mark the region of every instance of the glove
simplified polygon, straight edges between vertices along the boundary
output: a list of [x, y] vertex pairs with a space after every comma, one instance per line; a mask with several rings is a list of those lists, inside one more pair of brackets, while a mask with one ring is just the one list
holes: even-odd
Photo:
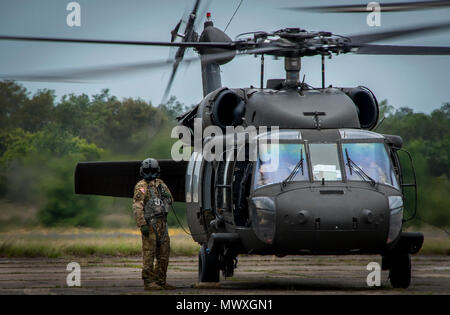
[[171, 195], [168, 193], [164, 191], [164, 192], [161, 193], [161, 197], [167, 200], [171, 203]]
[[149, 236], [149, 226], [147, 225], [142, 225], [140, 228], [140, 230], [142, 234], [142, 235], [147, 236]]
[[165, 191], [162, 185], [159, 185], [158, 188], [158, 190], [161, 196], [161, 198], [165, 199], [171, 203], [172, 203], [171, 201], [172, 199], [171, 194]]

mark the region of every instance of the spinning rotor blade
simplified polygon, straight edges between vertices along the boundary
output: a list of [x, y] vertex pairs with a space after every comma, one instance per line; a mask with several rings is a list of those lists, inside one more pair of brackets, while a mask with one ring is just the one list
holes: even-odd
[[164, 93], [161, 102], [162, 104], [166, 103], [167, 100], [170, 92], [171, 87], [173, 82], [179, 65], [181, 61], [182, 60], [177, 60], [173, 65], [172, 71]]
[[[432, 1], [425, 1], [407, 2], [385, 3], [387, 4], [380, 3], [381, 12], [398, 12], [416, 10], [431, 9], [450, 6], [450, 0], [436, 0]], [[367, 4], [346, 5], [326, 6], [298, 7], [285, 8], [290, 10], [311, 11], [318, 12], [341, 13], [364, 13], [371, 12], [372, 9], [367, 10]]]
[[384, 45], [364, 45], [356, 49], [354, 53], [359, 54], [382, 55], [450, 55], [450, 47], [421, 46], [406, 46]]
[[[79, 68], [56, 71], [51, 71], [34, 74], [0, 75], [0, 78], [12, 80], [23, 81], [61, 82], [67, 82], [84, 83], [89, 80], [97, 78], [102, 78], [115, 75], [143, 72], [173, 65], [175, 61], [167, 60], [161, 61], [151, 61], [132, 63], [117, 65], [92, 67], [81, 69]], [[266, 47], [247, 50], [239, 52], [232, 51], [214, 54], [203, 55], [201, 58], [206, 61], [213, 61], [231, 57], [238, 55], [256, 54], [267, 53], [279, 49], [275, 47]], [[184, 60], [187, 62], [199, 61], [200, 57], [196, 56], [197, 57], [187, 58]]]
[[36, 74], [30, 74], [4, 75], [0, 74], [0, 77], [4, 79], [23, 81], [61, 82], [76, 83], [82, 83], [87, 80], [123, 74], [144, 72], [150, 69], [156, 69], [172, 65], [172, 61], [149, 61], [147, 62], [143, 62], [131, 63], [107, 66], [101, 66], [85, 68], [77, 68], [54, 71], [41, 72]]
[[176, 39], [178, 32], [179, 29], [181, 25], [182, 21], [183, 20], [180, 20], [175, 27], [171, 32], [171, 42], [174, 42], [175, 38]]
[[0, 40], [32, 41], [51, 42], [77, 43], [98, 44], [128, 45], [155, 46], [163, 46], [188, 47], [197, 48], [206, 47], [213, 48], [234, 49], [235, 44], [232, 42], [168, 42], [146, 41], [136, 41], [114, 40], [79, 39], [58, 38], [40, 37], [12, 36], [0, 36]]
[[[162, 104], [166, 102], [179, 65], [183, 59], [187, 47], [179, 47], [175, 55], [175, 62], [174, 62], [171, 74], [161, 101]], [[194, 7], [188, 18], [188, 19], [182, 40], [182, 42], [196, 40], [194, 33], [195, 32], [194, 27], [197, 16], [197, 12], [200, 4], [200, 0], [196, 0]], [[171, 41], [174, 42], [174, 35], [172, 32], [172, 37]], [[178, 24], [176, 28], [180, 26]]]
[[347, 36], [351, 41], [353, 43], [367, 43], [394, 38], [404, 37], [416, 35], [431, 32], [444, 30], [450, 28], [450, 21], [445, 23], [441, 23], [429, 25], [414, 27], [398, 29], [388, 31], [373, 33], [366, 33], [354, 35]]

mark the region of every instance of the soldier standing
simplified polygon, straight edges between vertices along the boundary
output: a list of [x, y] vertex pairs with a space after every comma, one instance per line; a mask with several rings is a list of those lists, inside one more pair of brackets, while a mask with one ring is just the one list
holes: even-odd
[[[156, 159], [148, 158], [141, 162], [140, 175], [144, 178], [136, 184], [134, 191], [133, 206], [133, 210], [137, 225], [141, 229], [142, 239], [143, 263], [142, 277], [145, 290], [172, 290], [176, 288], [166, 283], [166, 276], [170, 252], [170, 241], [167, 226], [167, 218], [168, 208], [173, 201], [173, 198], [168, 188], [160, 178], [160, 168]], [[156, 264], [153, 263], [156, 257]]]

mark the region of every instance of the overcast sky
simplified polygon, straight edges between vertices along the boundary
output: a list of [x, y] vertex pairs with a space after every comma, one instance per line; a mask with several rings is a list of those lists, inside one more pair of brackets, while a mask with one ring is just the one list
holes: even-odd
[[[68, 27], [66, 21], [68, 0], [0, 0], [0, 34], [9, 35], [128, 40], [149, 40], [170, 41], [170, 31], [178, 21], [194, 5], [194, 0], [77, 0], [81, 7], [81, 27]], [[450, 56], [367, 56], [346, 54], [327, 61], [326, 83], [344, 87], [364, 85], [372, 89], [379, 100], [388, 99], [390, 104], [396, 107], [408, 106], [419, 112], [429, 112], [441, 106], [443, 102], [450, 102], [450, 88], [449, 84]], [[272, 31], [287, 27], [298, 27], [310, 30], [324, 30], [346, 35], [364, 32], [376, 32], [401, 27], [450, 21], [450, 8], [398, 13], [383, 13], [381, 19], [381, 27], [368, 27], [365, 14], [344, 14], [310, 13], [279, 9], [288, 6], [348, 3], [366, 3], [366, 1], [345, 0], [339, 1], [287, 1], [245, 0], [226, 32], [233, 38], [239, 33], [258, 30]], [[42, 70], [84, 67], [166, 59], [170, 54], [170, 48], [154, 47], [0, 41], [0, 74], [32, 74]], [[122, 75], [88, 84], [33, 82], [22, 82], [31, 92], [44, 88], [54, 89], [59, 97], [69, 93], [93, 95], [105, 88], [109, 88], [112, 94], [120, 97], [138, 97], [157, 105], [160, 101], [170, 74], [170, 67], [132, 75]], [[237, 58], [227, 65], [222, 66], [222, 82], [224, 86], [237, 87], [259, 86], [259, 60], [251, 56]], [[189, 104], [198, 103], [202, 97], [200, 63], [196, 62], [179, 70], [171, 91], [180, 101]], [[211, 0], [209, 7], [215, 26], [224, 29], [240, 0]], [[450, 46], [450, 31], [379, 43], [391, 44]], [[314, 86], [321, 86], [320, 57], [304, 57], [301, 77], [306, 73], [306, 82]], [[284, 78], [283, 59], [276, 60], [266, 57], [266, 78]], [[193, 51], [187, 56], [196, 56]]]

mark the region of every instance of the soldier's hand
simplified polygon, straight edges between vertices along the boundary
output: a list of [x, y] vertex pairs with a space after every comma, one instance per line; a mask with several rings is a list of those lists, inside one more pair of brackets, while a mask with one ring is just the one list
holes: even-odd
[[140, 227], [141, 233], [145, 236], [149, 236], [149, 226], [147, 225], [143, 225]]
[[164, 189], [164, 188], [161, 184], [158, 186], [158, 190], [161, 196], [161, 198], [166, 200], [170, 203], [172, 203], [172, 198], [171, 194]]
[[171, 196], [170, 194], [166, 192], [162, 192], [161, 197], [167, 200], [171, 203]]

